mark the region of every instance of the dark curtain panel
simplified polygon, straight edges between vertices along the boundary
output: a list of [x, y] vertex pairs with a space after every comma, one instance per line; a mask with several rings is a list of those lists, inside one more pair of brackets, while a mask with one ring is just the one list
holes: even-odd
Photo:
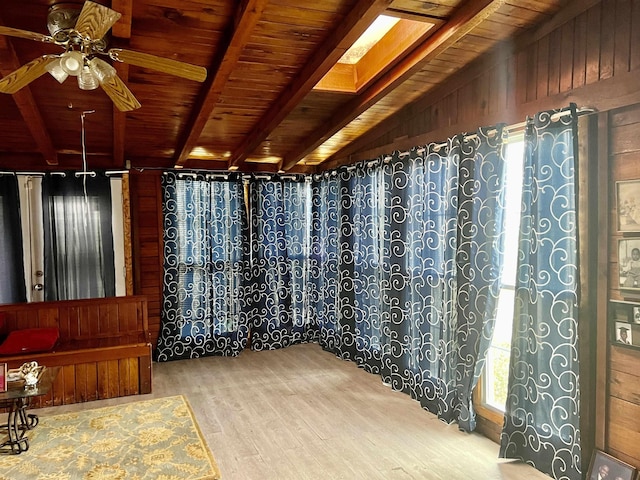
[[333, 352], [338, 352], [341, 347], [341, 331], [338, 322], [338, 291], [340, 287], [338, 279], [339, 247], [339, 200], [340, 182], [335, 171], [318, 176], [314, 181], [312, 195], [313, 202], [311, 248], [311, 277], [310, 294], [311, 310], [319, 329], [319, 342], [323, 349]]
[[23, 242], [20, 218], [18, 183], [16, 175], [0, 175], [0, 265], [2, 265], [2, 273], [0, 277], [0, 303], [17, 303], [26, 301], [26, 293], [23, 260]]
[[248, 263], [247, 226], [243, 184], [239, 178], [234, 177], [227, 180], [209, 179], [205, 177], [167, 173], [162, 178], [164, 201], [164, 273], [162, 323], [156, 353], [157, 361], [163, 361], [214, 355], [238, 355], [246, 346], [249, 332], [246, 301], [250, 284]]
[[472, 394], [482, 370], [485, 355], [493, 333], [502, 264], [504, 217], [504, 162], [502, 126], [479, 130], [473, 137], [455, 136], [444, 145], [430, 145], [403, 153], [394, 153], [392, 163], [385, 168], [385, 212], [383, 296], [385, 312], [383, 327], [384, 334], [383, 379], [397, 389], [408, 393], [426, 408], [448, 422], [457, 421], [461, 429], [475, 430], [475, 415], [472, 405]]
[[495, 127], [478, 129], [475, 136], [462, 140], [459, 174], [458, 207], [458, 245], [456, 258], [458, 291], [457, 296], [458, 320], [456, 328], [456, 347], [458, 359], [456, 377], [456, 398], [455, 415], [461, 429], [472, 432], [476, 426], [472, 395], [484, 368], [486, 354], [492, 339], [497, 311], [503, 265], [505, 222], [505, 192], [506, 170], [503, 140], [503, 124]]
[[453, 404], [455, 395], [456, 353], [455, 349], [456, 299], [456, 265], [459, 147], [459, 139], [453, 138], [444, 145], [431, 144], [424, 148], [414, 148], [404, 153], [394, 153], [390, 164], [385, 167], [386, 177], [385, 217], [387, 221], [384, 238], [384, 280], [383, 297], [385, 306], [383, 371], [382, 378], [394, 388], [410, 395], [425, 408], [447, 421], [453, 420]]
[[110, 183], [109, 178], [99, 175], [77, 177], [71, 172], [64, 175], [45, 175], [42, 182], [43, 194], [45, 257], [45, 301], [106, 297], [115, 295], [115, 275], [114, 266]]
[[340, 333], [339, 347], [336, 352], [341, 358], [354, 361], [367, 371], [379, 373], [382, 355], [381, 332], [382, 311], [381, 298], [381, 250], [383, 220], [382, 195], [382, 174], [381, 169], [372, 164], [359, 164], [355, 169], [351, 168], [342, 169], [338, 174], [339, 184], [339, 221], [337, 234], [339, 250], [337, 258], [338, 285], [337, 296], [337, 321]]
[[312, 287], [310, 280], [311, 270], [310, 254], [311, 246], [311, 183], [303, 180], [276, 177], [270, 180], [256, 179], [250, 183], [251, 194], [252, 246], [252, 267], [254, 282], [251, 297], [251, 349], [256, 350], [276, 349], [298, 343], [316, 340], [319, 334], [315, 316], [311, 314], [309, 298]]
[[556, 479], [579, 480], [581, 476], [578, 340], [578, 289], [579, 277], [577, 251], [577, 173], [576, 144], [577, 116], [573, 105], [569, 115], [555, 117], [553, 112], [541, 112], [526, 126], [522, 213], [512, 347], [507, 401], [500, 453], [500, 457], [521, 459]]

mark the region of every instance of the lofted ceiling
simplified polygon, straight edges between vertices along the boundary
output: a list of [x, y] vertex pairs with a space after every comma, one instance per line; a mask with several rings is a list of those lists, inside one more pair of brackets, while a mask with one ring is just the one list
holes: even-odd
[[[70, 79], [60, 85], [51, 75], [43, 75], [12, 95], [0, 93], [0, 169], [20, 170], [78, 168], [82, 165], [81, 114], [85, 112], [85, 153], [90, 168], [186, 168], [251, 171], [315, 171], [352, 142], [500, 42], [508, 40], [552, 17], [568, 0], [318, 0], [303, 2], [296, 0], [96, 0], [123, 15], [108, 34], [109, 47], [119, 47], [205, 67], [209, 75], [203, 83], [140, 67], [113, 62], [120, 77], [143, 106], [130, 112], [120, 112], [102, 89], [83, 91]], [[389, 47], [369, 56], [360, 69], [370, 71], [369, 82], [347, 91], [315, 87], [334, 66], [346, 50], [381, 13], [407, 20], [382, 40]], [[1, 0], [0, 25], [48, 35], [47, 13], [56, 0]], [[42, 54], [61, 54], [59, 46], [0, 34], [0, 76], [4, 77]]]

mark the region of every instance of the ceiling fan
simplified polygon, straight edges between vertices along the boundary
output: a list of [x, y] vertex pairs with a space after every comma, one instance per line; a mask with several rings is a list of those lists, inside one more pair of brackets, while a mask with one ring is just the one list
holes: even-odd
[[80, 11], [74, 4], [55, 5], [50, 8], [47, 24], [51, 36], [0, 25], [0, 35], [10, 36], [59, 45], [65, 50], [60, 55], [44, 55], [33, 60], [0, 80], [0, 92], [12, 94], [48, 72], [60, 83], [64, 82], [68, 76], [77, 76], [79, 88], [85, 90], [92, 90], [101, 87], [120, 111], [129, 111], [139, 109], [141, 105], [116, 72], [115, 68], [99, 56], [109, 57], [112, 61], [121, 62], [166, 73], [191, 80], [202, 82], [206, 79], [207, 70], [203, 67], [135, 51], [116, 48], [107, 50], [107, 43], [105, 36], [111, 28], [120, 18], [121, 14], [107, 7], [87, 0]]

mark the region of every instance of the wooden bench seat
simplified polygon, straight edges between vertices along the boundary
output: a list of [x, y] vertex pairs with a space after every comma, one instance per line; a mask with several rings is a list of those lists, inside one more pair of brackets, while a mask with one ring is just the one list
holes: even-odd
[[37, 361], [40, 365], [61, 367], [50, 394], [35, 398], [31, 405], [36, 407], [68, 404], [151, 392], [151, 346], [149, 339], [146, 296], [128, 296], [97, 299], [22, 304], [0, 305], [0, 312], [4, 312], [5, 324], [0, 333], [5, 335], [14, 330], [44, 327], [58, 327], [61, 336], [53, 350], [46, 352], [0, 356], [0, 362], [7, 363], [9, 368], [16, 368], [28, 361]]

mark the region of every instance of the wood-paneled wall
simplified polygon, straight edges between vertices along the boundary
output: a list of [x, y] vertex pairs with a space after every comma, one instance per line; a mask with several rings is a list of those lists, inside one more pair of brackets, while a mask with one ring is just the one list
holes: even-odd
[[[608, 448], [616, 456], [628, 462], [640, 467], [640, 351], [610, 344], [609, 349], [610, 358], [607, 371], [608, 397], [607, 419], [605, 432]], [[640, 234], [621, 234], [617, 232], [617, 215], [615, 197], [615, 181], [640, 180], [640, 103], [610, 112], [608, 116], [608, 145], [610, 173], [610, 188], [609, 203], [612, 207], [609, 220], [609, 270], [610, 298], [640, 302], [640, 293], [619, 288], [618, 240], [622, 238], [640, 238]]]
[[148, 302], [148, 315], [150, 338], [151, 343], [155, 349], [160, 328], [160, 315], [162, 299], [163, 265], [162, 255], [163, 247], [161, 172], [157, 171], [145, 171], [131, 174], [130, 183], [130, 191], [132, 215], [132, 232], [134, 275], [134, 293], [147, 296]]

